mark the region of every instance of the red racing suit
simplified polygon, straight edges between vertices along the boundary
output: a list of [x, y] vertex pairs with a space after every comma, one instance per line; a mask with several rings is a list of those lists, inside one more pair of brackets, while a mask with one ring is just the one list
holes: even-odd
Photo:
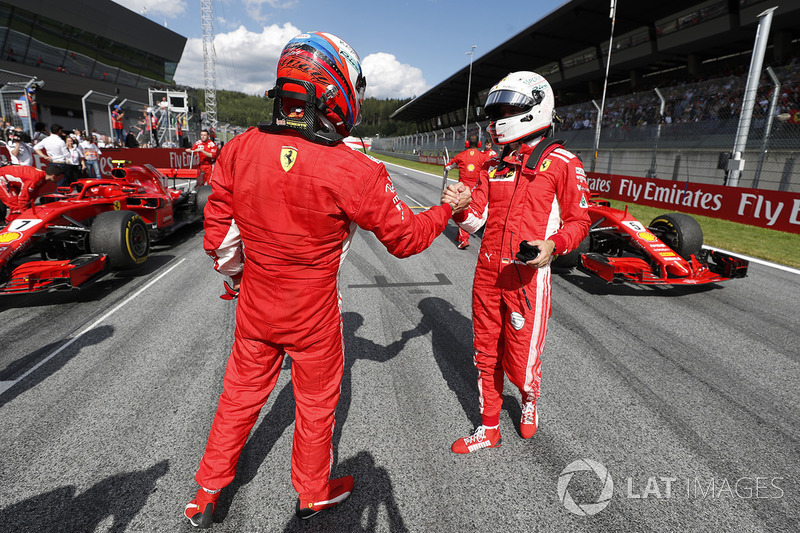
[[[199, 140], [194, 143], [192, 150], [203, 150], [197, 153], [199, 160], [199, 164], [198, 166], [200, 173], [198, 177], [197, 186], [200, 186], [211, 182], [214, 162], [217, 158], [218, 148], [216, 144], [213, 140], [209, 139], [204, 142]], [[211, 154], [211, 156], [209, 156], [202, 152], [207, 152]]]
[[[459, 170], [459, 181], [467, 186], [471, 189], [475, 187], [479, 179], [481, 168], [486, 158], [485, 154], [476, 148], [468, 148], [458, 154], [445, 164], [445, 169], [449, 171], [457, 167]], [[458, 242], [468, 244], [469, 238], [469, 234], [459, 227], [458, 234]]]
[[242, 273], [234, 342], [226, 370], [223, 390], [196, 481], [207, 489], [220, 489], [232, 481], [239, 455], [261, 409], [275, 385], [285, 353], [292, 357], [292, 381], [296, 405], [296, 419], [292, 457], [292, 483], [300, 495], [316, 493], [324, 488], [330, 475], [335, 408], [339, 399], [344, 360], [340, 294], [338, 290], [338, 276], [356, 226], [373, 232], [391, 254], [401, 258], [424, 251], [445, 228], [452, 213], [450, 205], [437, 206], [416, 215], [399, 198], [383, 164], [341, 143], [329, 146], [313, 143], [293, 132], [268, 133], [252, 128], [229, 142], [217, 163], [212, 183], [213, 191], [205, 209], [205, 250], [215, 261], [215, 268], [224, 275], [237, 276]]
[[0, 201], [8, 206], [9, 210], [13, 214], [29, 207], [38, 196], [42, 187], [46, 183], [45, 172], [30, 166], [9, 165], [0, 169]]
[[537, 161], [528, 168], [528, 159], [538, 141], [522, 147], [504, 159], [508, 166], [498, 172], [499, 158], [487, 160], [482, 169], [480, 181], [472, 193], [473, 200], [468, 209], [454, 216], [454, 220], [463, 228], [473, 233], [486, 223], [473, 284], [473, 320], [475, 355], [474, 363], [479, 372], [480, 407], [484, 426], [497, 426], [502, 405], [503, 371], [521, 393], [523, 402], [535, 401], [539, 395], [541, 375], [540, 356], [543, 350], [551, 308], [550, 266], [537, 269], [515, 259], [521, 241], [552, 239], [559, 255], [572, 250], [586, 237], [590, 223], [587, 207], [588, 184], [580, 161], [558, 143], [548, 147]]

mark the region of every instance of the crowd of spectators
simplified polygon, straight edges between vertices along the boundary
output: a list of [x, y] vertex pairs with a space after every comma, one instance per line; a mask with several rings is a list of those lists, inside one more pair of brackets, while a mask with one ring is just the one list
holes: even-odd
[[[602, 128], [630, 128], [652, 124], [671, 124], [738, 119], [742, 106], [748, 73], [741, 67], [724, 75], [709, 76], [705, 79], [694, 79], [650, 87], [628, 94], [614, 94], [606, 99]], [[792, 117], [800, 108], [800, 61], [796, 56], [787, 66], [773, 69], [781, 83], [777, 107], [774, 114]], [[562, 121], [558, 127], [559, 131], [587, 129], [595, 127], [597, 111], [592, 101], [580, 104], [561, 107], [556, 110]], [[770, 77], [765, 72], [759, 85], [753, 115], [755, 120], [765, 117], [769, 111], [774, 85]], [[664, 114], [660, 114], [660, 100], [654, 90], [657, 86], [665, 100]]]
[[33, 137], [20, 127], [15, 127], [6, 121], [0, 133], [0, 145], [5, 146], [11, 157], [10, 164], [19, 165], [34, 166], [34, 156], [37, 155], [50, 163], [62, 165], [65, 173], [59, 185], [66, 185], [83, 177], [100, 177], [99, 157], [102, 153], [102, 149], [115, 147], [107, 135], [98, 134], [95, 129], [88, 133], [82, 130], [76, 129], [70, 132], [65, 131], [59, 124], [52, 124], [49, 129], [44, 123], [39, 122], [35, 124]]

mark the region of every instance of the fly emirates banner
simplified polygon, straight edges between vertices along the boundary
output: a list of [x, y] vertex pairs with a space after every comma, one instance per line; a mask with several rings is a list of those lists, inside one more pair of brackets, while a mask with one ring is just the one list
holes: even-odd
[[589, 188], [603, 198], [660, 208], [665, 210], [676, 211], [722, 219], [791, 233], [800, 234], [800, 194], [795, 193], [695, 183], [682, 182], [587, 172]]

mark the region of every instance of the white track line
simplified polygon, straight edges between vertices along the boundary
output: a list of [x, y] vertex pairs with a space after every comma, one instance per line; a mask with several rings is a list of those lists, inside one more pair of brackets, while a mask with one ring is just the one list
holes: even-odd
[[85, 334], [93, 329], [99, 324], [111, 316], [165, 276], [186, 260], [184, 258], [152, 280], [143, 287], [94, 322], [74, 337], [70, 339], [60, 347], [30, 369], [17, 379], [12, 381], [6, 381], [0, 382], [0, 394], [2, 394], [18, 383], [54, 357], [70, 346]]
[[703, 245], [704, 248], [724, 253], [747, 260], [751, 262], [763, 265], [781, 270], [795, 274], [800, 274], [800, 270], [790, 267], [756, 258], [742, 254], [711, 246]]

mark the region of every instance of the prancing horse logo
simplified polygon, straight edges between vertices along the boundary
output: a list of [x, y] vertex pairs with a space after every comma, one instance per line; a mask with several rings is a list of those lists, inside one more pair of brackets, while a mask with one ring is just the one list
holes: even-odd
[[284, 171], [288, 172], [293, 166], [296, 161], [297, 157], [297, 149], [293, 147], [288, 146], [284, 146], [281, 151], [280, 158], [281, 164]]

